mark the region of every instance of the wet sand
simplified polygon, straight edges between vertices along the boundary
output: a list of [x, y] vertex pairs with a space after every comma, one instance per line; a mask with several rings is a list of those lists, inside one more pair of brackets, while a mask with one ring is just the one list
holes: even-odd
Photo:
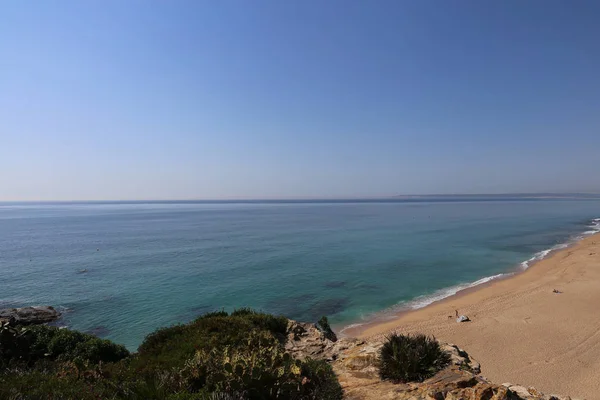
[[[548, 394], [552, 393], [590, 399], [600, 399], [600, 235], [592, 235], [568, 248], [556, 252], [523, 272], [453, 296], [419, 310], [404, 313], [392, 320], [376, 322], [345, 331], [349, 336], [372, 337], [384, 335], [394, 330], [401, 332], [420, 332], [433, 335], [440, 340], [457, 344], [482, 364], [482, 374], [496, 383], [508, 382], [534, 387]], [[457, 323], [454, 317], [455, 310], [470, 317], [471, 322]], [[554, 293], [555, 288], [563, 293]]]

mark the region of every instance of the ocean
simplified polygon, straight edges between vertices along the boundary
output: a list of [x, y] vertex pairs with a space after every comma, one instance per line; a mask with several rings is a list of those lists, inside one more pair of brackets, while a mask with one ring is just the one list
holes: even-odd
[[326, 314], [337, 329], [397, 310], [421, 307], [470, 286], [528, 267], [534, 260], [543, 258], [550, 251], [600, 229], [600, 200], [513, 199], [507, 198], [463, 199], [436, 199], [419, 200], [219, 202], [0, 203], [0, 308], [33, 305], [54, 305], [65, 313], [59, 324], [107, 338], [135, 350], [145, 336], [160, 327], [186, 322], [208, 311], [251, 307], [305, 321], [314, 321]]

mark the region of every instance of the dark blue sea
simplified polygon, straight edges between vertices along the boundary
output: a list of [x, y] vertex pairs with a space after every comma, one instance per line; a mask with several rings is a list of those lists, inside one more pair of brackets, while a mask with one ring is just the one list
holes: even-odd
[[60, 324], [108, 338], [133, 349], [155, 328], [188, 321], [207, 311], [247, 306], [305, 321], [314, 321], [326, 314], [337, 328], [367, 320], [378, 314], [405, 308], [421, 307], [465, 288], [526, 267], [535, 259], [543, 258], [548, 252], [600, 229], [600, 200], [545, 200], [489, 198], [481, 199], [388, 200], [384, 201], [187, 202], [65, 203], [42, 204], [20, 203], [0, 203], [0, 307], [35, 305], [55, 305], [66, 313]]

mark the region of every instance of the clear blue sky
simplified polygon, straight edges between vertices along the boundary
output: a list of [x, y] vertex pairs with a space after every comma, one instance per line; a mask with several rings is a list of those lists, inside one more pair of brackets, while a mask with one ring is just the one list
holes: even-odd
[[600, 191], [600, 3], [596, 1], [410, 1], [406, 0], [250, 1], [7, 1], [0, 2], [0, 200], [175, 199], [339, 197], [365, 197], [423, 193], [464, 193]]

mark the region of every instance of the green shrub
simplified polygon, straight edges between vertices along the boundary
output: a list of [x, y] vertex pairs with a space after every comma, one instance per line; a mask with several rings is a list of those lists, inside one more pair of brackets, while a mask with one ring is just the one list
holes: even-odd
[[[74, 355], [77, 345], [86, 341], [86, 335], [80, 332], [64, 329], [56, 329], [49, 330], [48, 327], [43, 326], [35, 327], [41, 330], [45, 340], [49, 337], [45, 334], [52, 332], [47, 343], [46, 350], [50, 357], [55, 359], [61, 357], [64, 359], [70, 359]], [[43, 344], [36, 340], [39, 344], [40, 348], [43, 348]], [[39, 332], [36, 328], [36, 333]]]
[[200, 319], [216, 317], [226, 317], [229, 315], [226, 311], [222, 310], [220, 311], [215, 311], [206, 313], [197, 318], [197, 320]]
[[221, 393], [217, 392], [213, 393], [202, 392], [194, 393], [181, 392], [167, 397], [167, 400], [244, 400], [244, 396], [240, 394], [234, 395], [235, 394]]
[[223, 311], [206, 314], [188, 324], [160, 329], [146, 337], [138, 352], [130, 355], [124, 347], [85, 333], [45, 326], [21, 327], [0, 325], [0, 399], [146, 399], [171, 400], [340, 400], [343, 392], [330, 366], [324, 361], [296, 360], [284, 350], [288, 319], [248, 309], [239, 309], [230, 314]]
[[79, 342], [75, 347], [71, 356], [74, 359], [86, 360], [92, 363], [107, 362], [116, 362], [130, 355], [125, 347], [113, 343], [108, 340], [92, 337], [83, 342]]
[[330, 366], [324, 361], [307, 360], [303, 362], [295, 359], [285, 352], [279, 342], [268, 332], [253, 331], [250, 335], [245, 344], [239, 347], [199, 351], [186, 365], [172, 383], [177, 382], [177, 390], [186, 389], [190, 391], [205, 390], [216, 393], [225, 393], [242, 398], [252, 400], [275, 399], [317, 399], [338, 400], [342, 398], [342, 390]]
[[133, 368], [142, 373], [151, 375], [166, 369], [179, 368], [199, 350], [217, 348], [228, 346], [237, 346], [243, 342], [251, 331], [255, 330], [255, 326], [247, 318], [228, 316], [212, 316], [207, 318], [200, 318], [190, 323], [190, 324], [161, 329], [155, 333], [148, 336], [139, 348], [137, 356], [132, 361]]
[[429, 337], [421, 334], [415, 336], [393, 334], [388, 336], [380, 351], [380, 359], [379, 372], [381, 379], [397, 382], [401, 382], [422, 381], [432, 376], [447, 365], [450, 361], [450, 356], [440, 348], [439, 344], [433, 337]]
[[236, 309], [230, 314], [233, 316], [241, 316], [254, 315], [257, 313], [254, 309], [247, 307], [241, 307], [243, 308]]
[[186, 325], [179, 325], [181, 324], [168, 327], [164, 328], [160, 328], [146, 336], [143, 342], [138, 348], [138, 353], [148, 353], [152, 352], [157, 351], [168, 341], [172, 341], [180, 339], [184, 336], [187, 330]]
[[28, 358], [28, 340], [25, 335], [26, 331], [17, 327], [13, 326], [13, 323], [6, 321], [0, 321], [0, 368], [6, 367], [13, 360], [23, 360]]
[[72, 374], [52, 371], [26, 370], [13, 369], [13, 370], [0, 373], [0, 399], [28, 400], [60, 400], [91, 400], [115, 398], [114, 392], [110, 386], [101, 381], [90, 381], [76, 374]]
[[238, 393], [246, 393], [249, 399], [275, 399], [280, 397], [284, 392], [297, 391], [301, 380], [301, 362], [293, 359], [290, 355], [284, 352], [279, 343], [270, 333], [266, 332], [253, 331], [243, 345], [236, 346], [201, 350], [196, 353], [194, 357], [187, 362], [181, 373], [182, 385], [192, 391], [206, 389], [211, 392]]
[[278, 337], [283, 336], [287, 333], [288, 319], [283, 316], [275, 316], [273, 315], [255, 311], [249, 308], [242, 308], [234, 311], [231, 315], [233, 317], [237, 316], [245, 318], [252, 322], [255, 327], [259, 329], [266, 329]]
[[50, 363], [44, 362], [31, 368], [23, 369], [13, 368], [9, 370], [0, 371], [0, 399], [28, 400], [43, 399], [61, 400], [136, 399], [142, 400], [151, 399], [166, 399], [171, 393], [157, 381], [143, 379], [128, 368], [127, 363], [115, 363], [92, 365], [87, 365], [70, 362], [56, 362]]
[[235, 311], [230, 315], [223, 311], [206, 314], [186, 325], [176, 325], [172, 327], [160, 329], [146, 337], [138, 350], [138, 356], [134, 362], [140, 372], [150, 373], [167, 368], [174, 368], [179, 367], [192, 357], [199, 350], [242, 345], [252, 331], [257, 330], [267, 331], [282, 342], [286, 336], [288, 320], [284, 317], [274, 316], [249, 309], [241, 309]]
[[108, 340], [100, 339], [95, 336], [71, 330], [45, 326], [38, 326], [27, 329], [32, 336], [32, 342], [36, 352], [36, 356], [43, 355], [51, 359], [56, 359], [60, 361], [87, 361], [92, 363], [105, 362], [115, 362], [129, 356], [129, 352], [124, 346], [113, 343]]
[[19, 362], [31, 364], [40, 360], [77, 361], [96, 363], [101, 362], [114, 362], [126, 357], [130, 354], [125, 347], [91, 335], [71, 330], [41, 325], [25, 327], [18, 326], [13, 328], [13, 340], [9, 341], [3, 337], [0, 341], [0, 361], [5, 364]]
[[343, 391], [331, 366], [323, 360], [318, 360], [306, 359], [302, 364], [302, 376], [307, 378], [310, 385], [306, 385], [305, 388], [304, 398], [309, 399], [316, 399], [339, 400], [343, 399]]

